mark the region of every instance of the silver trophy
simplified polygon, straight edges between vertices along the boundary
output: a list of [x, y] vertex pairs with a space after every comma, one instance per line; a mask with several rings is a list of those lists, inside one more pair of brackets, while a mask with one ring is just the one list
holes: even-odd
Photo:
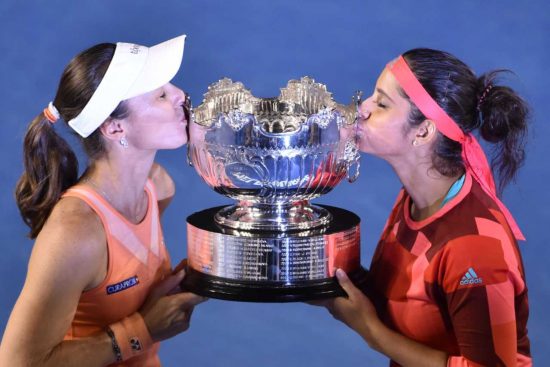
[[359, 217], [341, 208], [311, 205], [310, 200], [329, 192], [345, 177], [352, 183], [359, 174], [359, 153], [356, 146], [356, 110], [361, 96], [358, 92], [349, 106], [337, 104], [323, 85], [307, 77], [298, 80], [290, 80], [277, 98], [256, 98], [241, 83], [225, 78], [209, 86], [202, 104], [195, 109], [193, 121], [189, 125], [188, 161], [207, 184], [217, 192], [236, 200], [235, 206], [210, 208], [187, 217], [188, 239], [188, 274], [183, 284], [189, 290], [208, 297], [233, 300], [268, 302], [298, 301], [344, 295], [333, 276], [336, 268], [344, 269], [356, 283], [363, 283], [367, 274], [360, 266], [360, 248]]

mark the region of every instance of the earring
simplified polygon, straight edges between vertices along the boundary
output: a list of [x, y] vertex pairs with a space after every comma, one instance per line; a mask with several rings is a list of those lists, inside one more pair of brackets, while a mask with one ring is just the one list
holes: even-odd
[[416, 147], [417, 145], [418, 147], [418, 143], [419, 144], [417, 140], [414, 140], [412, 143], [412, 145]]
[[119, 142], [120, 142], [120, 143], [123, 147], [124, 148], [128, 148], [129, 145], [125, 137], [122, 137]]

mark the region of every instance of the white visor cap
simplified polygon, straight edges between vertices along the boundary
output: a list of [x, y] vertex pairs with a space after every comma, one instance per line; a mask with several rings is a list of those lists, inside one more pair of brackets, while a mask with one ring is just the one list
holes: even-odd
[[85, 138], [95, 131], [108, 118], [118, 105], [122, 101], [156, 89], [169, 82], [175, 75], [179, 69], [183, 55], [185, 40], [186, 35], [182, 35], [149, 48], [141, 45], [126, 43], [117, 43], [113, 57], [105, 74], [98, 87], [84, 108], [78, 116], [67, 123], [81, 136]]

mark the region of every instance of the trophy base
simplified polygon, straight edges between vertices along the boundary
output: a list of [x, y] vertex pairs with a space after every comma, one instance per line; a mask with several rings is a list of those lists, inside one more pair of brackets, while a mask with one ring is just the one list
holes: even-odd
[[[312, 281], [300, 281], [289, 284], [281, 282], [251, 281], [240, 281], [212, 276], [197, 271], [189, 267], [186, 276], [181, 285], [184, 290], [206, 297], [232, 301], [253, 302], [295, 302], [308, 301], [343, 296], [347, 296], [335, 277]], [[347, 275], [358, 289], [365, 289], [368, 273], [363, 267]]]
[[187, 218], [188, 250], [188, 273], [181, 286], [187, 290], [206, 297], [238, 301], [261, 302], [282, 302], [305, 301], [346, 295], [334, 276], [336, 269], [343, 269], [358, 288], [364, 288], [368, 273], [360, 266], [360, 217], [349, 211], [335, 207], [323, 205], [323, 209], [329, 212], [334, 219], [326, 226], [312, 230], [288, 232], [274, 231], [249, 231], [237, 230], [216, 224], [213, 217], [222, 207], [211, 208], [192, 214]]

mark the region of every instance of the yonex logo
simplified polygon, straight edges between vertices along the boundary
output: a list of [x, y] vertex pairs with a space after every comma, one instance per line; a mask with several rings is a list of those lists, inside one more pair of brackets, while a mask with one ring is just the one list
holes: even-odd
[[131, 348], [132, 350], [137, 352], [142, 350], [142, 347], [140, 342], [138, 338], [136, 337], [132, 337], [131, 339], [130, 337], [130, 342]]
[[463, 277], [462, 278], [460, 282], [460, 285], [464, 285], [481, 284], [482, 282], [482, 278], [478, 277], [475, 271], [470, 267]]

